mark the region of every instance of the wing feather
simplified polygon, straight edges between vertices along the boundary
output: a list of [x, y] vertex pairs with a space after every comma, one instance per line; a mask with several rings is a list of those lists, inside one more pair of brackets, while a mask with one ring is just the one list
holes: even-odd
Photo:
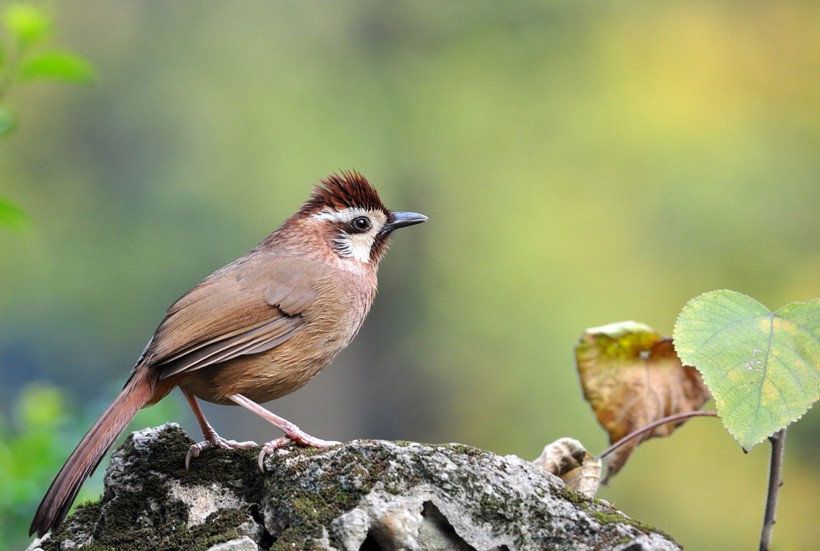
[[232, 359], [241, 355], [254, 354], [273, 348], [286, 341], [303, 322], [302, 317], [281, 317], [261, 326], [228, 338], [216, 341], [179, 356], [174, 359], [160, 364], [163, 370], [160, 380], [185, 371], [192, 371]]
[[303, 312], [313, 304], [317, 295], [310, 282], [316, 281], [323, 266], [300, 258], [277, 259], [269, 253], [255, 252], [217, 271], [171, 306], [144, 354], [145, 361], [150, 367], [162, 369], [161, 379], [213, 365], [244, 355], [261, 353], [276, 347], [289, 340], [304, 323]]

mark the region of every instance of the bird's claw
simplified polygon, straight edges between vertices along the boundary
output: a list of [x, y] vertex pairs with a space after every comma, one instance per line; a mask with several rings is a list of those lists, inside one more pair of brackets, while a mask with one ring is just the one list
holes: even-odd
[[192, 445], [186, 455], [185, 462], [186, 470], [189, 470], [191, 459], [199, 456], [204, 451], [209, 448], [226, 449], [245, 449], [258, 446], [255, 441], [237, 442], [233, 440], [227, 440], [215, 434], [213, 437], [201, 442]]
[[265, 473], [264, 461], [267, 456], [273, 454], [276, 450], [293, 442], [299, 445], [318, 448], [323, 448], [341, 445], [341, 442], [335, 441], [328, 441], [313, 437], [300, 431], [300, 432], [281, 437], [272, 441], [265, 443], [262, 447], [257, 459], [259, 468], [262, 473]]
[[265, 473], [264, 462], [266, 456], [274, 453], [277, 449], [286, 445], [293, 441], [287, 437], [281, 437], [277, 439], [266, 443], [262, 446], [257, 459], [259, 468], [262, 473]]

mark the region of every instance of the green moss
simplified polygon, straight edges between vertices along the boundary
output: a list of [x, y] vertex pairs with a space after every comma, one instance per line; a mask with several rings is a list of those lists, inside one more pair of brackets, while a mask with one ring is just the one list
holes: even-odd
[[[190, 470], [185, 469], [184, 458], [193, 442], [180, 428], [167, 428], [161, 434], [161, 443], [155, 446], [149, 459], [132, 459], [139, 455], [131, 438], [127, 439], [122, 450], [130, 459], [130, 475], [141, 482], [139, 490], [119, 493], [115, 499], [111, 489], [107, 489], [101, 502], [95, 502], [79, 506], [68, 522], [50, 538], [43, 548], [48, 551], [57, 550], [64, 539], [85, 540], [83, 533], [73, 531], [75, 526], [95, 531], [95, 542], [84, 548], [93, 551], [113, 549], [126, 551], [150, 548], [205, 550], [215, 544], [239, 537], [235, 527], [248, 520], [248, 514], [239, 510], [220, 511], [210, 516], [205, 523], [188, 528], [187, 507], [181, 502], [167, 499], [167, 480], [175, 479], [186, 485], [209, 485], [215, 481], [235, 480], [243, 494], [260, 492], [262, 483], [255, 467], [256, 453], [252, 450], [231, 451], [209, 450], [193, 461]], [[142, 525], [138, 522], [144, 513], [148, 502], [159, 508], [153, 515], [165, 529], [160, 532], [152, 525]], [[248, 468], [237, 469], [237, 462], [247, 462]], [[102, 503], [108, 503], [102, 516]]]
[[[333, 464], [322, 475], [315, 479], [315, 488], [305, 488], [298, 484], [290, 485], [292, 489], [287, 495], [282, 495], [274, 502], [266, 504], [273, 509], [273, 515], [291, 519], [291, 523], [283, 528], [281, 532], [273, 535], [274, 540], [271, 550], [302, 548], [314, 540], [322, 537], [323, 528], [335, 518], [354, 508], [363, 495], [369, 492], [378, 476], [377, 471], [383, 470], [387, 466], [376, 460], [377, 468], [369, 470], [354, 462]], [[277, 484], [284, 479], [299, 480], [305, 476], [304, 470], [312, 465], [308, 462], [292, 461], [287, 465], [275, 459], [270, 463], [271, 471], [263, 478], [273, 484]], [[318, 450], [294, 448], [295, 453], [306, 456], [315, 454]], [[339, 484], [340, 479], [348, 483]]]
[[202, 544], [205, 549], [219, 543], [240, 537], [236, 528], [248, 520], [248, 516], [244, 511], [238, 510], [223, 510], [209, 515], [204, 523], [196, 526], [191, 529], [193, 540], [197, 542], [197, 545]]
[[[277, 550], [309, 548], [320, 539], [331, 522], [352, 509], [378, 484], [388, 492], [399, 496], [425, 479], [458, 497], [468, 488], [480, 488], [486, 481], [468, 469], [460, 468], [441, 473], [441, 460], [431, 461], [431, 457], [443, 451], [458, 465], [476, 462], [480, 468], [492, 454], [461, 444], [423, 446], [407, 443], [419, 449], [397, 455], [395, 447], [375, 443], [330, 450], [289, 446], [286, 453], [277, 453], [267, 460], [267, 471], [261, 475], [256, 465], [257, 450], [209, 450], [194, 460], [189, 471], [184, 469], [184, 457], [192, 442], [180, 429], [166, 429], [161, 435], [162, 441], [151, 445], [151, 457], [140, 457], [130, 440], [125, 443], [130, 475], [140, 479], [142, 487], [121, 493], [112, 501], [113, 494], [106, 493], [104, 517], [99, 502], [80, 507], [68, 525], [95, 531], [96, 542], [88, 548], [94, 551], [111, 549], [124, 550], [151, 548], [204, 550], [218, 543], [238, 538], [237, 527], [252, 519], [261, 524], [260, 511], [273, 520], [270, 534], [263, 534], [262, 546]], [[184, 486], [222, 484], [251, 506], [247, 509], [228, 509], [216, 512], [200, 525], [188, 527], [187, 508], [183, 503], [167, 499], [167, 482], [174, 479]], [[500, 487], [496, 493], [481, 493], [472, 517], [477, 523], [490, 526], [509, 525], [518, 522], [522, 510], [530, 510], [539, 504]], [[586, 512], [590, 520], [582, 524], [592, 530], [596, 523], [630, 525], [646, 533], [658, 531], [620, 514], [603, 502], [589, 499], [569, 489], [557, 489], [558, 495]], [[513, 544], [524, 547], [527, 543], [521, 533], [513, 531]], [[550, 512], [539, 509], [532, 520], [539, 522]], [[623, 537], [609, 527], [612, 539]], [[59, 549], [54, 540], [48, 549]], [[146, 516], [146, 509], [150, 504], [152, 511]]]
[[568, 501], [581, 508], [586, 508], [591, 504], [599, 504], [602, 506], [606, 506], [603, 502], [586, 496], [567, 487], [567, 486], [563, 486], [556, 490], [555, 494], [559, 497]]
[[[101, 509], [101, 504], [98, 500], [93, 502], [87, 502], [77, 506], [74, 512], [62, 526], [55, 532], [51, 536], [42, 546], [45, 551], [59, 551], [61, 548], [60, 542], [67, 540], [78, 542], [84, 541], [87, 537], [87, 530], [94, 525], [100, 517]], [[96, 550], [105, 550], [114, 548], [103, 545], [95, 544], [85, 548]]]
[[646, 534], [659, 534], [671, 540], [671, 536], [652, 526], [621, 514], [613, 509], [610, 511], [589, 510], [588, 513], [602, 525], [611, 524], [623, 524], [632, 526]]
[[564, 486], [556, 492], [558, 496], [572, 503], [586, 512], [595, 519], [602, 525], [619, 524], [632, 526], [646, 534], [659, 534], [671, 540], [671, 537], [660, 530], [650, 525], [646, 524], [624, 515], [604, 502], [596, 499], [587, 497]]
[[487, 453], [479, 449], [468, 445], [457, 443], [448, 443], [450, 444], [439, 445], [439, 446], [452, 451], [456, 453], [472, 457], [480, 456]]
[[[100, 518], [101, 504], [98, 500], [93, 502], [87, 502], [77, 506], [74, 512], [64, 524], [43, 543], [42, 548], [46, 551], [58, 551], [62, 548], [61, 542], [65, 540], [70, 540], [76, 542], [81, 542], [85, 540], [87, 536], [86, 530], [94, 526], [97, 521]], [[105, 551], [112, 550], [115, 548], [110, 546], [95, 543], [84, 548], [94, 551]]]
[[505, 523], [515, 519], [516, 515], [515, 511], [519, 508], [522, 502], [520, 498], [516, 497], [483, 494], [479, 501], [480, 508], [478, 513], [474, 518], [480, 523], [494, 524], [499, 523]]

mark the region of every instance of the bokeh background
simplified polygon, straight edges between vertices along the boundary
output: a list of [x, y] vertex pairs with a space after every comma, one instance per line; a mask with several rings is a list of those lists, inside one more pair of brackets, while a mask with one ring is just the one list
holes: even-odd
[[[297, 208], [320, 177], [337, 169], [358, 168], [379, 190], [388, 207], [427, 213], [430, 222], [397, 233], [381, 271], [380, 295], [357, 341], [307, 387], [268, 406], [318, 437], [456, 441], [532, 460], [546, 443], [564, 435], [579, 438], [594, 453], [608, 444], [579, 390], [572, 349], [584, 328], [634, 318], [670, 335], [676, 315], [687, 300], [706, 290], [731, 287], [774, 307], [820, 294], [820, 5], [816, 2], [344, 2], [89, 2], [54, 2], [56, 42], [92, 60], [100, 77], [92, 87], [36, 84], [17, 87], [8, 99], [20, 116], [20, 129], [0, 142], [0, 194], [26, 210], [32, 221], [24, 232], [0, 231], [0, 408], [6, 433], [23, 442], [33, 426], [47, 426], [52, 445], [31, 441], [30, 462], [7, 477], [17, 481], [10, 540], [20, 542], [38, 500], [72, 447], [117, 392], [167, 306], [210, 272], [246, 252]], [[671, 438], [645, 444], [601, 496], [636, 518], [665, 530], [690, 549], [750, 549], [757, 545], [765, 497], [768, 445], [759, 446], [746, 456], [716, 420], [695, 419]], [[819, 417], [814, 410], [790, 430], [775, 542], [778, 549], [811, 549], [820, 545]], [[245, 411], [213, 406], [205, 410], [219, 432], [230, 438], [268, 440], [280, 435]], [[197, 427], [178, 392], [139, 416], [133, 427], [177, 420], [197, 439]], [[82, 494], [93, 498], [101, 489], [99, 473]]]

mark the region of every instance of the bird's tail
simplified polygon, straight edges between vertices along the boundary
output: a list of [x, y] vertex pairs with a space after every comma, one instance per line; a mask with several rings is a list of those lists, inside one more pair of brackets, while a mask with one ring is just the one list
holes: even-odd
[[30, 527], [29, 535], [36, 533], [41, 537], [50, 530], [55, 529], [62, 523], [84, 482], [94, 471], [117, 438], [136, 414], [153, 396], [156, 384], [156, 377], [148, 368], [136, 369], [120, 394], [95, 423], [76, 447], [52, 483], [41, 502]]

